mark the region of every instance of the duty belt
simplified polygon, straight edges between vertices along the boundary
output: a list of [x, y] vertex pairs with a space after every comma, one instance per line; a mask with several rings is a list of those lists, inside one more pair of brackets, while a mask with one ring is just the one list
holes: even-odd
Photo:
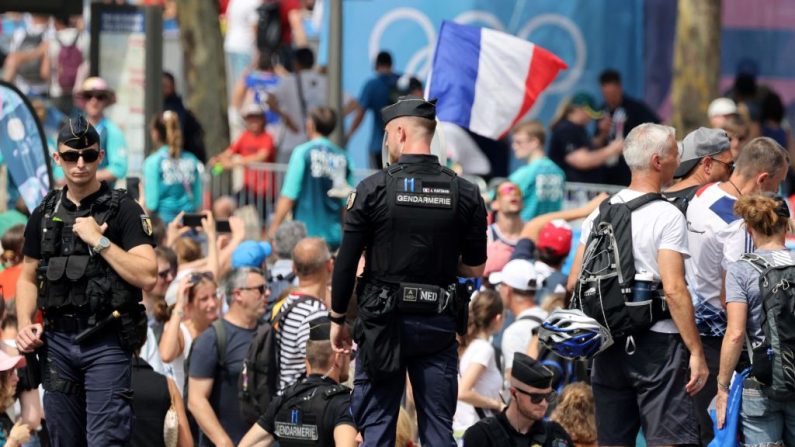
[[89, 323], [89, 316], [77, 314], [63, 314], [46, 318], [46, 329], [66, 333], [76, 333], [81, 332], [92, 326]]
[[405, 313], [428, 314], [440, 314], [444, 312], [451, 303], [454, 292], [454, 285], [447, 288], [447, 289], [434, 285], [410, 283], [400, 283], [397, 291], [398, 305], [399, 310]]

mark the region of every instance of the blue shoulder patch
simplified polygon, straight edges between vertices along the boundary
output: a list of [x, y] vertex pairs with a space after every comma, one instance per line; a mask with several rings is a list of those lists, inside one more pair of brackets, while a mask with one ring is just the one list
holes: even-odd
[[709, 208], [712, 211], [718, 216], [725, 222], [729, 224], [740, 218], [734, 214], [733, 207], [736, 201], [737, 200], [724, 196], [719, 199], [712, 204]]

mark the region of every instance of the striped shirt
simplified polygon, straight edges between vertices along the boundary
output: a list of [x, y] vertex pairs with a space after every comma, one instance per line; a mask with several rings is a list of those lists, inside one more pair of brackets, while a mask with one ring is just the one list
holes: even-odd
[[288, 386], [294, 383], [306, 374], [305, 362], [306, 354], [306, 343], [309, 337], [310, 327], [310, 322], [318, 318], [326, 316], [328, 311], [325, 305], [319, 299], [311, 299], [295, 304], [298, 299], [305, 295], [293, 293], [287, 297], [282, 309], [288, 312], [280, 329], [277, 333], [278, 348], [280, 357], [279, 382], [279, 394]]

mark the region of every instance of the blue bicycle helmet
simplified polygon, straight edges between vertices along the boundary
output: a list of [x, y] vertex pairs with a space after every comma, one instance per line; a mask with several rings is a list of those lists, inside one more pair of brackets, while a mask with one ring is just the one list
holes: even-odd
[[613, 344], [613, 340], [607, 329], [602, 326], [594, 319], [585, 315], [582, 311], [575, 309], [558, 309], [550, 314], [548, 318], [544, 321], [539, 330], [539, 341], [545, 346], [562, 357], [572, 359], [590, 359]]

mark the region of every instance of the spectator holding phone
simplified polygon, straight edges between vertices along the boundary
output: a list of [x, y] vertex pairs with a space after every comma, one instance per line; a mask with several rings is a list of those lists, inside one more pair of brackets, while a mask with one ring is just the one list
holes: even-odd
[[146, 159], [143, 166], [144, 180], [144, 202], [147, 209], [158, 214], [166, 221], [172, 221], [180, 211], [195, 212], [201, 209], [202, 194], [201, 175], [203, 168], [199, 160], [192, 153], [182, 150], [183, 139], [178, 115], [172, 111], [166, 111], [152, 119], [150, 126], [150, 135], [154, 143], [161, 147]]

